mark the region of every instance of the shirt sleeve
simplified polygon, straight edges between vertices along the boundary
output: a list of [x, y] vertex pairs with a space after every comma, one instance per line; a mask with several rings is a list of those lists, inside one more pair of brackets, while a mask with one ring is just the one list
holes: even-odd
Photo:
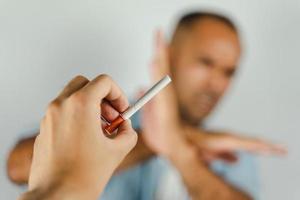
[[232, 164], [228, 164], [224, 162], [220, 161], [217, 161], [213, 163], [211, 167], [213, 171], [222, 177], [222, 178], [233, 186], [245, 192], [250, 195], [253, 199], [259, 199], [259, 182], [257, 164], [255, 159], [253, 155], [243, 152], [238, 152], [238, 155], [237, 153], [239, 159], [236, 163]]

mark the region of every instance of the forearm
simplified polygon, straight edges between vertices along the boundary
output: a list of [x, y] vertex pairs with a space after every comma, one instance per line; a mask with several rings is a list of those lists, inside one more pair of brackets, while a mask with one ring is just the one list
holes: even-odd
[[116, 170], [116, 173], [125, 170], [138, 164], [148, 159], [153, 156], [154, 156], [154, 152], [149, 149], [144, 142], [141, 136], [140, 138], [139, 136], [137, 144], [133, 149], [125, 158], [121, 163]]
[[206, 199], [204, 200], [216, 199], [223, 200], [221, 199], [242, 200], [251, 199], [248, 195], [242, 192], [228, 184], [212, 172], [199, 160], [196, 152], [188, 146], [183, 145], [179, 150], [177, 147], [177, 153], [172, 154], [170, 158], [171, 161], [178, 170], [179, 171], [188, 190], [190, 195], [193, 200], [199, 200]]

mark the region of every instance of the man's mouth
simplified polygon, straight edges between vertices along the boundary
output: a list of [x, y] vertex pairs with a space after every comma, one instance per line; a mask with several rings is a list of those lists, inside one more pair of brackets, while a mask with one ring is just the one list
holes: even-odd
[[214, 106], [216, 102], [216, 98], [215, 95], [213, 95], [205, 93], [202, 93], [197, 95], [197, 99], [196, 106], [197, 106], [199, 110], [207, 112], [211, 110]]

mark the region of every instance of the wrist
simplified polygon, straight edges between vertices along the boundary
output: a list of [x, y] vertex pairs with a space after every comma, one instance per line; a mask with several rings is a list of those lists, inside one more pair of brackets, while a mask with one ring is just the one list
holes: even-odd
[[170, 159], [178, 155], [178, 154], [181, 150], [185, 150], [186, 148], [186, 143], [183, 137], [180, 136], [183, 136], [179, 134], [175, 134], [171, 137], [166, 139], [166, 142], [164, 143], [164, 147], [160, 153], [159, 151], [159, 154], [169, 159]]
[[20, 200], [34, 200], [38, 199], [43, 200], [72, 200], [97, 199], [98, 195], [93, 191], [87, 191], [90, 189], [86, 189], [75, 187], [70, 186], [68, 185], [52, 185], [46, 188], [41, 187], [27, 192], [25, 193], [21, 196]]
[[[83, 200], [88, 199], [93, 200], [98, 198], [105, 185], [108, 181], [111, 174], [109, 173], [102, 175], [95, 173], [95, 177], [91, 179], [87, 176], [81, 177], [79, 171], [76, 176], [66, 173], [62, 176], [55, 176], [55, 178], [50, 181], [45, 181], [46, 184], [40, 183], [34, 186], [29, 185], [29, 191], [22, 195], [21, 200], [33, 200], [37, 199], [46, 200]], [[97, 176], [97, 181], [95, 178]]]
[[190, 159], [191, 157], [195, 157], [196, 155], [196, 150], [194, 147], [187, 138], [188, 130], [183, 126], [180, 128], [177, 129], [181, 131], [180, 132], [176, 134], [174, 134], [175, 137], [170, 138], [169, 146], [168, 147], [168, 152], [167, 156], [171, 161], [176, 163], [182, 160]]
[[194, 148], [194, 147], [184, 140], [182, 140], [176, 144], [173, 149], [168, 156], [169, 160], [175, 165], [181, 165], [189, 161], [189, 160], [193, 160], [196, 159], [197, 155], [196, 151]]

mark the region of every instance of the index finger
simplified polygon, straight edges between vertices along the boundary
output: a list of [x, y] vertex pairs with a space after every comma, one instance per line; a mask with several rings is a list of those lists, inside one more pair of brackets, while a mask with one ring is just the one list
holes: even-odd
[[163, 32], [161, 30], [157, 30], [155, 36], [155, 48], [154, 57], [151, 64], [151, 69], [152, 79], [155, 81], [159, 80], [163, 76], [167, 74], [169, 74], [169, 63], [168, 46], [164, 38]]
[[129, 104], [127, 99], [124, 93], [123, 92], [115, 82], [108, 75], [102, 74], [104, 75], [100, 75], [88, 83], [80, 92], [85, 96], [93, 103], [99, 108], [99, 105], [103, 99], [105, 99], [110, 102], [110, 103], [117, 111], [122, 112], [124, 111], [128, 108]]
[[286, 154], [286, 150], [283, 146], [258, 139], [252, 138], [232, 137], [231, 138], [231, 145], [232, 150], [244, 150], [255, 153], [264, 154], [271, 154], [282, 155]]
[[240, 143], [241, 149], [243, 146], [246, 150], [251, 151], [256, 153], [260, 153], [268, 155], [269, 154], [285, 155], [287, 152], [287, 151], [284, 146], [278, 144], [274, 144], [269, 142], [258, 139], [242, 139]]

